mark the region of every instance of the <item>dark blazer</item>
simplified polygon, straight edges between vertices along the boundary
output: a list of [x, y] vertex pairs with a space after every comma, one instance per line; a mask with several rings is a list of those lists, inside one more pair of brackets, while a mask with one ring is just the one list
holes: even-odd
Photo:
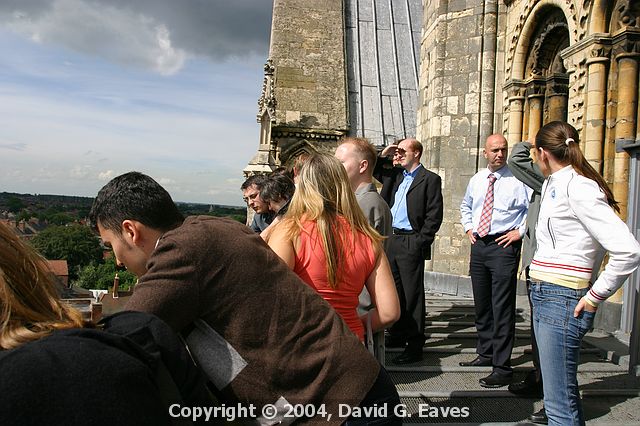
[[[418, 244], [422, 246], [423, 257], [427, 260], [431, 258], [431, 246], [440, 227], [443, 219], [443, 201], [441, 189], [441, 177], [425, 168], [420, 167], [407, 193], [407, 211], [412, 228], [418, 235]], [[378, 158], [373, 176], [383, 184], [381, 194], [387, 203], [392, 207], [397, 190], [404, 178], [403, 168], [393, 167], [390, 159]]]

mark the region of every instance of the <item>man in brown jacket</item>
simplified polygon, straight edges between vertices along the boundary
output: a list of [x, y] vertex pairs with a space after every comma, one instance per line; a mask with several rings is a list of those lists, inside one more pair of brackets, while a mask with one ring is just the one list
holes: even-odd
[[167, 192], [151, 178], [138, 172], [131, 172], [115, 178], [99, 191], [89, 216], [106, 246], [112, 247], [118, 264], [122, 264], [139, 277], [139, 282], [126, 308], [155, 314], [184, 336], [192, 355], [209, 378], [222, 402], [256, 406], [255, 416], [261, 424], [300, 421], [339, 423], [350, 420], [338, 404], [356, 407], [388, 405], [388, 423], [400, 423], [394, 415], [395, 404], [399, 404], [398, 394], [386, 373], [325, 301], [299, 279], [252, 230], [233, 220], [204, 216], [183, 218]]

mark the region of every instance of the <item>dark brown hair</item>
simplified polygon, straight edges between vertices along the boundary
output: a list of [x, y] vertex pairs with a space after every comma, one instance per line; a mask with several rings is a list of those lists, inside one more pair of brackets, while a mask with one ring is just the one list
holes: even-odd
[[535, 139], [536, 148], [541, 148], [550, 154], [562, 164], [569, 164], [581, 175], [595, 181], [604, 193], [608, 203], [615, 211], [620, 212], [619, 204], [614, 198], [613, 193], [604, 179], [591, 165], [584, 156], [579, 146], [579, 135], [575, 128], [566, 122], [554, 121], [543, 126], [538, 132]]

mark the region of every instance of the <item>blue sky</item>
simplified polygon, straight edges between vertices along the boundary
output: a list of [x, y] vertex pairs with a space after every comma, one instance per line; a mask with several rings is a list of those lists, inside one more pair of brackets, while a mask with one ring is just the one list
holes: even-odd
[[111, 178], [131, 170], [139, 170], [152, 176], [168, 190], [176, 201], [242, 205], [241, 193], [242, 171], [255, 152], [258, 144], [257, 101], [261, 90], [263, 65], [268, 55], [271, 2], [267, 0], [180, 0], [140, 0], [133, 2], [114, 0], [33, 0], [24, 2], [4, 0], [0, 8], [0, 191], [93, 196]]

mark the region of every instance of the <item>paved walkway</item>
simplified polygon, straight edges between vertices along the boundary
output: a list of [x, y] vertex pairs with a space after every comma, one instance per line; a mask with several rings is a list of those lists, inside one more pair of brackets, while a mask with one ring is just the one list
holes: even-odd
[[[429, 294], [427, 298], [427, 340], [423, 349], [424, 361], [407, 366], [395, 366], [390, 362], [400, 353], [401, 349], [388, 349], [386, 353], [386, 365], [396, 385], [407, 412], [406, 423], [526, 425], [529, 414], [541, 408], [541, 401], [531, 398], [519, 398], [510, 393], [505, 387], [494, 390], [484, 389], [477, 381], [491, 372], [491, 368], [460, 367], [459, 362], [475, 358], [476, 331], [474, 325], [474, 312], [472, 299]], [[627, 374], [628, 367], [624, 364], [624, 357], [617, 356], [620, 346], [612, 348], [613, 340], [597, 333], [590, 333], [583, 343], [578, 378], [588, 425], [640, 425], [640, 379]], [[518, 296], [517, 307], [516, 342], [512, 358], [514, 369], [514, 380], [521, 380], [532, 366], [530, 341], [529, 308], [526, 296]]]

